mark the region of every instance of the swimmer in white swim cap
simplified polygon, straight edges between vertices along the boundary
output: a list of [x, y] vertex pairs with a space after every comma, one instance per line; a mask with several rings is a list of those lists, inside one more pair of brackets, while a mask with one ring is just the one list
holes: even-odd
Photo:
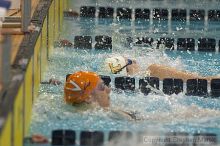
[[110, 57], [106, 59], [105, 60], [105, 68], [108, 74], [119, 74], [123, 76], [130, 76], [137, 75], [148, 76], [157, 77], [161, 80], [163, 80], [165, 78], [176, 78], [181, 79], [185, 82], [189, 79], [196, 79], [194, 78], [210, 80], [214, 78], [219, 78], [219, 76], [209, 76], [205, 77], [198, 75], [199, 74], [184, 71], [178, 70], [176, 68], [159, 64], [151, 64], [145, 71], [141, 73], [140, 67], [136, 60], [127, 58], [122, 56], [117, 56], [113, 57]]
[[113, 56], [115, 57], [110, 57], [106, 59], [105, 60], [105, 68], [108, 73], [117, 74], [119, 74], [125, 76], [129, 75], [133, 75], [138, 72], [139, 72], [139, 67], [136, 61], [136, 60], [129, 59], [122, 56]]

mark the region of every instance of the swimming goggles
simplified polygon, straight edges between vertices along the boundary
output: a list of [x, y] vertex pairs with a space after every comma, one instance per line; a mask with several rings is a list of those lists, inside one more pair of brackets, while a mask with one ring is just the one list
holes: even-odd
[[131, 59], [127, 59], [127, 61], [128, 63], [118, 70], [113, 73], [116, 74], [120, 72], [129, 65], [131, 65], [133, 63]]

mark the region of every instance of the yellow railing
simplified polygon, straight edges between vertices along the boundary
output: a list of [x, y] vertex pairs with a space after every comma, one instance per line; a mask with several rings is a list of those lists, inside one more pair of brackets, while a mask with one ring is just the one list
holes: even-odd
[[[49, 9], [48, 13], [43, 22], [42, 28], [38, 37], [36, 43], [34, 47], [34, 53], [32, 53], [28, 62], [25, 73], [24, 72], [23, 80], [21, 84], [17, 90], [18, 91], [15, 95], [14, 99], [14, 103], [11, 103], [12, 107], [7, 109], [9, 109], [6, 115], [2, 114], [0, 118], [4, 123], [0, 126], [0, 146], [23, 146], [23, 138], [29, 135], [29, 129], [31, 117], [32, 107], [34, 99], [38, 96], [39, 85], [44, 71], [46, 70], [47, 62], [48, 57], [52, 51], [54, 40], [58, 37], [61, 30], [63, 19], [63, 10], [66, 9], [67, 1], [59, 0], [52, 0]], [[9, 97], [4, 97], [7, 98]]]

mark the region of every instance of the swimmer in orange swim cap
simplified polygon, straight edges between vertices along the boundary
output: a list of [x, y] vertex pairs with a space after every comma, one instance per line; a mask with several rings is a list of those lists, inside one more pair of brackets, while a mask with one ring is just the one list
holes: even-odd
[[67, 103], [71, 104], [90, 103], [97, 103], [102, 107], [108, 107], [110, 104], [110, 100], [109, 96], [111, 89], [105, 85], [101, 78], [95, 73], [94, 72], [78, 71], [80, 72], [76, 72], [67, 77], [67, 79], [64, 86], [64, 98]]
[[105, 61], [104, 65], [105, 71], [109, 74], [119, 74], [123, 76], [131, 76], [135, 75], [150, 76], [157, 77], [161, 80], [163, 80], [165, 78], [177, 78], [182, 79], [185, 83], [188, 79], [192, 79], [196, 78], [209, 80], [219, 77], [217, 76], [210, 76], [204, 77], [197, 74], [184, 71], [177, 70], [176, 68], [168, 66], [157, 64], [152, 64], [144, 71], [146, 72], [141, 73], [139, 64], [138, 64], [136, 60], [127, 58], [122, 56], [115, 56], [105, 59]]
[[136, 113], [131, 111], [126, 111], [115, 108], [110, 108], [110, 98], [109, 96], [111, 89], [105, 85], [103, 81], [96, 73], [92, 72], [79, 71], [72, 74], [68, 76], [64, 86], [64, 98], [66, 102], [73, 105], [85, 103], [90, 104], [96, 103], [100, 106], [107, 110], [112, 112], [122, 117], [127, 118], [131, 120], [140, 120], [136, 117]]

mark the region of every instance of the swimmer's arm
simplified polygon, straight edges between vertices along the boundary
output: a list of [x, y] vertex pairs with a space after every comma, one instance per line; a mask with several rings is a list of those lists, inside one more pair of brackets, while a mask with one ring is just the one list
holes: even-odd
[[45, 84], [58, 85], [62, 84], [62, 82], [56, 79], [51, 78], [51, 79], [48, 80], [50, 81], [42, 81], [41, 84]]
[[205, 77], [200, 76], [197, 74], [184, 71], [181, 71], [176, 69], [172, 67], [171, 67], [157, 64], [153, 64], [149, 66], [147, 70], [150, 74], [150, 76], [154, 76], [160, 78], [158, 79], [163, 80], [165, 78], [179, 78], [184, 80], [185, 81], [189, 79], [198, 78], [202, 79]]
[[111, 111], [112, 112], [117, 114], [128, 119], [137, 121], [138, 120], [143, 120], [141, 118], [137, 117], [137, 113], [132, 111], [126, 111], [119, 109], [110, 109]]

